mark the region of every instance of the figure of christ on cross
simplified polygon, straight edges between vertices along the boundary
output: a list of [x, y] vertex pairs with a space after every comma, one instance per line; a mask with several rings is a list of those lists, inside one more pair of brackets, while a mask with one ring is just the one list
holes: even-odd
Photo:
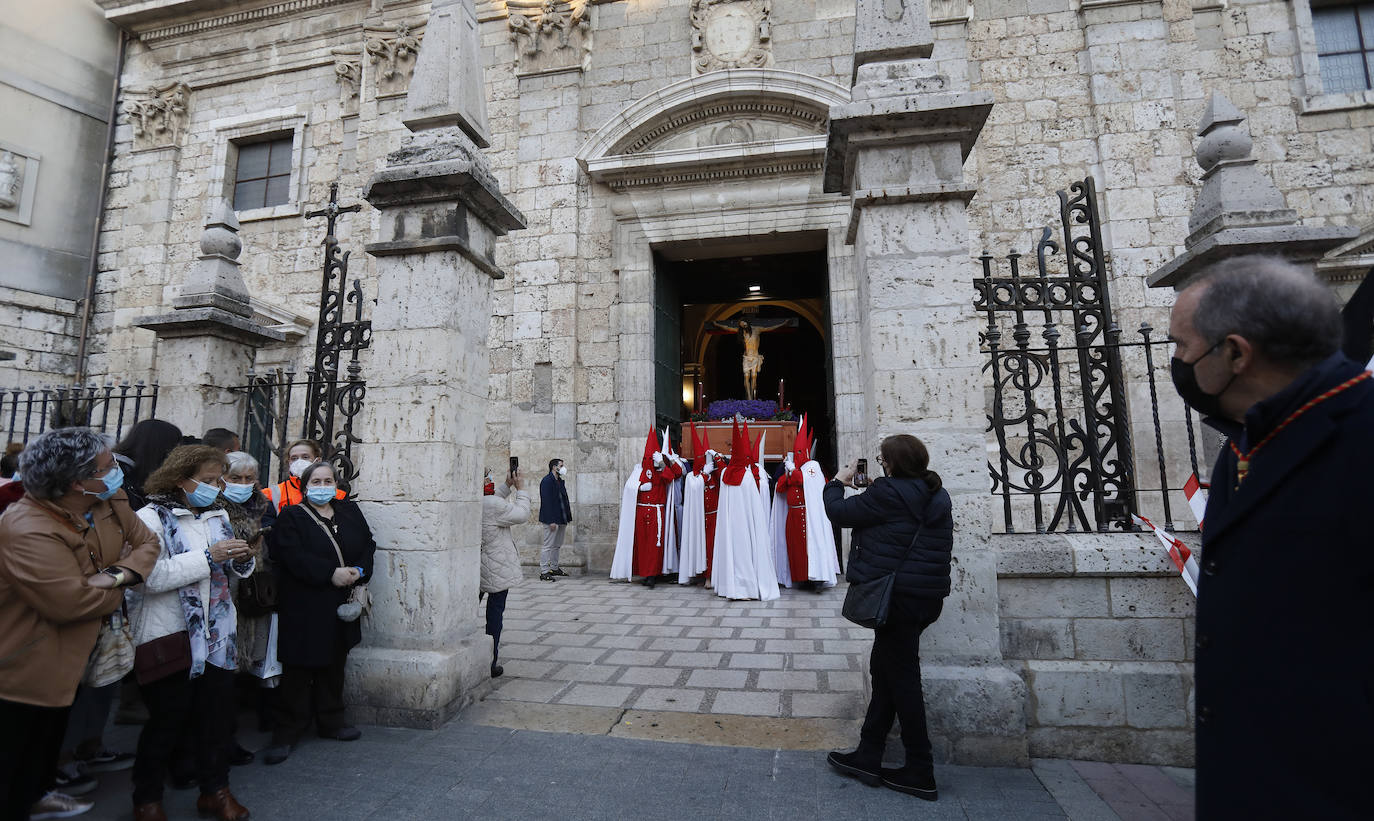
[[732, 332], [740, 334], [744, 347], [742, 366], [747, 399], [757, 399], [757, 377], [764, 359], [759, 352], [760, 337], [762, 333], [781, 329], [787, 327], [792, 328], [798, 326], [798, 320], [794, 318], [761, 320], [756, 317], [751, 321], [742, 317], [735, 323], [714, 321], [709, 324], [716, 332]]

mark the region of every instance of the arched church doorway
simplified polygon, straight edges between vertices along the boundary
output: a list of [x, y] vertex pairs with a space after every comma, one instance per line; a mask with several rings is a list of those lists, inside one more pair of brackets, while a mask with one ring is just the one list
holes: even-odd
[[757, 332], [757, 351], [762, 360], [753, 379], [756, 399], [778, 401], [798, 414], [805, 412], [819, 439], [817, 457], [829, 471], [835, 468], [835, 418], [825, 233], [818, 232], [778, 237], [700, 242], [655, 248], [655, 404], [659, 425], [681, 424], [716, 401], [748, 399], [745, 365], [747, 343], [738, 326], [743, 319]]

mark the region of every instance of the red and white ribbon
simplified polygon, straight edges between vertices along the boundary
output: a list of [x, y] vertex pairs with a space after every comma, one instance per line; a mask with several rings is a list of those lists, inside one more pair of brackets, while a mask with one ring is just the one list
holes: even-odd
[[1189, 477], [1183, 488], [1185, 496], [1198, 524], [1199, 530], [1202, 530], [1207, 500], [1207, 494], [1203, 489], [1197, 476], [1194, 472]]
[[1132, 513], [1132, 519], [1139, 525], [1146, 528], [1155, 533], [1178, 570], [1182, 578], [1194, 595], [1197, 596], [1197, 582], [1199, 570], [1196, 560], [1192, 555], [1190, 550], [1184, 543], [1160, 529], [1147, 519]]

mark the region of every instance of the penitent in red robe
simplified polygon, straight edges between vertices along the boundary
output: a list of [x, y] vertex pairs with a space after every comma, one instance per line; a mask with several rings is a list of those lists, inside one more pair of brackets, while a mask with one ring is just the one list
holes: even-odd
[[[669, 485], [682, 475], [682, 469], [671, 460], [666, 460], [663, 468], [656, 470], [651, 467], [640, 469], [640, 489], [636, 496], [635, 524], [633, 554], [633, 571], [636, 576], [655, 577], [663, 574], [665, 512]], [[645, 485], [651, 486], [648, 490], [643, 489]]]
[[715, 533], [720, 491], [720, 476], [722, 465], [718, 464], [715, 469], [708, 475], [703, 476], [704, 486], [705, 532], [706, 556], [706, 567], [705, 576], [709, 581], [711, 574], [711, 569], [714, 553]]
[[793, 581], [809, 579], [808, 562], [808, 543], [806, 529], [805, 494], [802, 471], [796, 468], [786, 472], [776, 481], [775, 494], [786, 500], [787, 510], [785, 529], [788, 563]]

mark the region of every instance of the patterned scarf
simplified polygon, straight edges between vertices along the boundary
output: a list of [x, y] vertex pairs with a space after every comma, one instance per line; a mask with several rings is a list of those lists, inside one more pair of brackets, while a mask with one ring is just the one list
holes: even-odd
[[[222, 563], [212, 563], [210, 567], [211, 596], [208, 603], [202, 603], [199, 596], [199, 583], [188, 584], [178, 590], [189, 636], [192, 659], [190, 679], [202, 674], [207, 660], [224, 670], [236, 670], [236, 620], [232, 617], [233, 607], [228, 578]], [[167, 557], [203, 550], [203, 546], [190, 544], [172, 508], [185, 508], [185, 503], [165, 496], [153, 496], [148, 499], [157, 513], [163, 528], [163, 542]], [[214, 517], [206, 521], [209, 544], [235, 537], [227, 518]], [[205, 512], [222, 507], [217, 504]]]

